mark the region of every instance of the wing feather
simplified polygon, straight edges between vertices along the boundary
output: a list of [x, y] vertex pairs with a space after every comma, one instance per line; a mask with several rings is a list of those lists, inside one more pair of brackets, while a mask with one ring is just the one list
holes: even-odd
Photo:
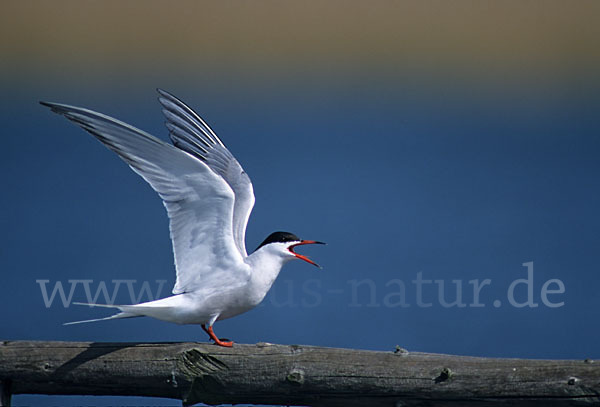
[[163, 107], [163, 112], [167, 120], [166, 125], [170, 132], [170, 136], [174, 145], [203, 161], [208, 167], [225, 180], [234, 193], [235, 197], [232, 226], [235, 244], [241, 256], [245, 258], [247, 254], [245, 243], [245, 234], [247, 225], [255, 200], [252, 183], [240, 164], [233, 156], [214, 132], [199, 115], [179, 99], [164, 90], [158, 89], [160, 95], [159, 101]]
[[174, 294], [199, 290], [205, 287], [225, 287], [242, 282], [248, 277], [248, 271], [234, 239], [233, 226], [235, 199], [234, 191], [223, 178], [195, 155], [166, 143], [145, 132], [113, 118], [87, 109], [56, 103], [40, 102], [57, 113], [74, 122], [93, 135], [110, 149], [115, 152], [159, 194], [168, 212], [177, 274]]

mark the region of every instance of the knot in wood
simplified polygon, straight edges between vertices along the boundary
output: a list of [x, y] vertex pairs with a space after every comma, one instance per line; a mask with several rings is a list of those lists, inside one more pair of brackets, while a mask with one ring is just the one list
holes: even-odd
[[259, 348], [263, 348], [273, 346], [273, 344], [268, 342], [259, 342], [255, 345]]
[[286, 379], [288, 382], [294, 385], [302, 385], [304, 382], [304, 371], [301, 369], [293, 368], [287, 376]]
[[434, 380], [435, 383], [440, 383], [448, 380], [452, 378], [454, 374], [454, 373], [450, 368], [446, 367], [444, 368], [443, 368], [438, 377], [437, 376]]
[[410, 353], [406, 349], [401, 347], [398, 345], [396, 345], [394, 352], [394, 354], [401, 355], [407, 355]]

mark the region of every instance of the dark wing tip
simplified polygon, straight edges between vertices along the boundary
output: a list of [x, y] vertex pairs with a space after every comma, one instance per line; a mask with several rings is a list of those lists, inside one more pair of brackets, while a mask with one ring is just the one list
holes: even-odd
[[169, 98], [175, 98], [176, 100], [176, 97], [169, 92], [161, 88], [156, 88], [156, 90], [160, 96], [160, 97]]
[[58, 105], [55, 103], [44, 101], [39, 101], [39, 103], [43, 106], [47, 107], [53, 110], [57, 108]]
[[64, 105], [57, 103], [43, 101], [39, 101], [39, 103], [43, 106], [50, 108], [52, 112], [59, 114], [64, 114], [68, 111], [65, 109], [65, 105]]

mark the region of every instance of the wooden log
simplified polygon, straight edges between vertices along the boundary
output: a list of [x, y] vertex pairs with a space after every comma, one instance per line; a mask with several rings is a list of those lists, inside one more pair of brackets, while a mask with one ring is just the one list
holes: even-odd
[[0, 407], [10, 407], [11, 401], [11, 396], [10, 381], [8, 380], [0, 380]]
[[12, 394], [111, 395], [163, 397], [183, 400], [185, 406], [200, 402], [211, 404], [227, 403], [282, 404], [321, 406], [494, 406], [501, 405], [554, 406], [600, 405], [600, 364], [587, 360], [534, 360], [485, 358], [397, 351], [384, 352], [292, 345], [277, 345], [261, 343], [254, 345], [235, 344], [231, 349], [203, 343], [112, 343], [5, 341], [0, 343], [0, 381], [9, 383]]

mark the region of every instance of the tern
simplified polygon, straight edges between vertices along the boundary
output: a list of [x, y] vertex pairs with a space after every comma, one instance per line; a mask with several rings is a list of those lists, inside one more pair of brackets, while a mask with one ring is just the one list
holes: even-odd
[[39, 102], [73, 122], [94, 136], [123, 160], [159, 194], [167, 210], [176, 270], [176, 281], [170, 297], [133, 305], [77, 304], [113, 308], [121, 311], [109, 317], [68, 323], [72, 324], [105, 320], [145, 316], [179, 324], [198, 324], [218, 346], [232, 347], [233, 341], [219, 339], [213, 331], [213, 324], [217, 321], [233, 317], [253, 309], [262, 301], [276, 279], [283, 265], [292, 259], [300, 259], [318, 267], [317, 263], [305, 256], [295, 252], [295, 248], [302, 245], [324, 243], [312, 240], [303, 240], [289, 232], [274, 232], [265, 239], [253, 253], [247, 254], [245, 240], [247, 223], [255, 201], [253, 187], [249, 177], [221, 140], [198, 114], [176, 97], [158, 88], [159, 99], [173, 146], [147, 133], [121, 121], [88, 109], [57, 103]]

